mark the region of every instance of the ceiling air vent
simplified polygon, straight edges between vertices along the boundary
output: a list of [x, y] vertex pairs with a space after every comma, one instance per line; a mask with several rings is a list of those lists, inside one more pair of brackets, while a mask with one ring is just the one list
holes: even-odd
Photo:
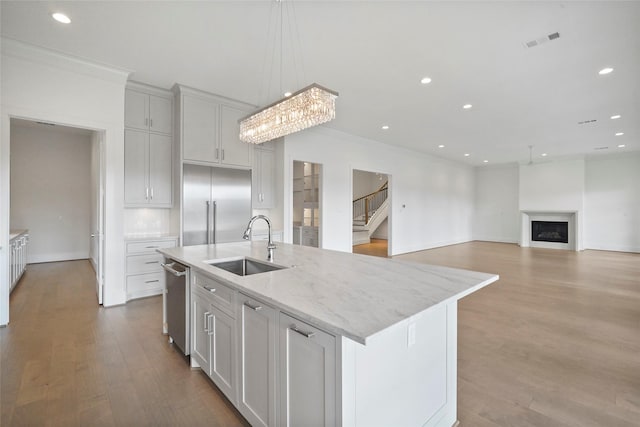
[[597, 147], [595, 148], [593, 149], [595, 150], [606, 150], [610, 147]]
[[591, 120], [587, 120], [578, 122], [578, 125], [581, 125], [595, 122], [598, 120], [596, 119], [589, 119]]
[[559, 38], [560, 36], [559, 32], [554, 32], [556, 33], [549, 34], [545, 36], [539, 37], [533, 40], [524, 43], [527, 48], [531, 48], [547, 42], [555, 40]]
[[38, 121], [35, 123], [42, 125], [51, 126], [55, 126], [55, 124], [51, 123], [44, 122]]

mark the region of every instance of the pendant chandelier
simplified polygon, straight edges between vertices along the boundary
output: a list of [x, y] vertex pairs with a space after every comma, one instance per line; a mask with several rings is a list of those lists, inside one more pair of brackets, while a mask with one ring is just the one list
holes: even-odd
[[[327, 122], [335, 118], [335, 103], [338, 93], [314, 83], [256, 111], [250, 115], [239, 120], [240, 127], [239, 140], [249, 143], [259, 144]], [[283, 25], [282, 0], [278, 0], [280, 16], [280, 78], [282, 81], [282, 31]]]

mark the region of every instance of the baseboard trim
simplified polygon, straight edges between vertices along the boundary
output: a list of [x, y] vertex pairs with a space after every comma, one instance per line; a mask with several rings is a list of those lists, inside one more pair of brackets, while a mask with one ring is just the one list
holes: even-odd
[[41, 254], [28, 254], [28, 263], [31, 264], [53, 262], [80, 260], [89, 259], [89, 254], [86, 252], [69, 252], [65, 253]]

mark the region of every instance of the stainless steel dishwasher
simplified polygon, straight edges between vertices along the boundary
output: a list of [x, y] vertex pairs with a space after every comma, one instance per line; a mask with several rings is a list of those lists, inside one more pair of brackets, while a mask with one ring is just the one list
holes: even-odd
[[179, 347], [182, 352], [186, 355], [190, 355], [190, 324], [189, 320], [190, 292], [189, 268], [185, 265], [181, 264], [174, 260], [169, 259], [161, 266], [165, 269], [166, 283], [166, 314], [168, 326], [169, 341]]

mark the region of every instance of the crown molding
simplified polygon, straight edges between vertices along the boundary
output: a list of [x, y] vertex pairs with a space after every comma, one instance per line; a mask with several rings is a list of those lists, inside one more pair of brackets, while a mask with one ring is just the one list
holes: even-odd
[[114, 66], [99, 63], [83, 58], [9, 38], [4, 37], [0, 38], [2, 56], [16, 58], [60, 69], [82, 74], [103, 80], [124, 85], [132, 71]]

